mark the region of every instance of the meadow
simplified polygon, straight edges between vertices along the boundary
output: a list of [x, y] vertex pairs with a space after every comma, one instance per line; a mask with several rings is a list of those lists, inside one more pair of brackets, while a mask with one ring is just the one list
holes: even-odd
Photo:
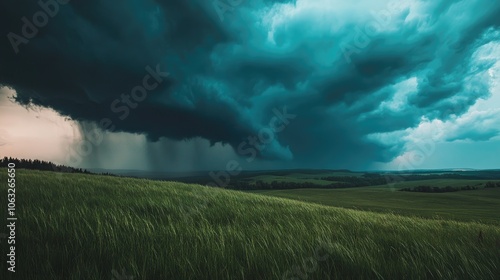
[[[391, 213], [413, 217], [419, 217], [433, 219], [447, 219], [459, 221], [487, 223], [500, 226], [500, 188], [485, 189], [480, 187], [484, 186], [485, 180], [428, 180], [424, 181], [413, 181], [400, 183], [390, 186], [386, 185], [354, 188], [336, 189], [301, 189], [279, 190], [262, 190], [248, 191], [253, 193], [314, 203], [330, 206], [385, 213]], [[412, 187], [420, 185], [428, 185], [441, 187], [450, 186], [479, 186], [478, 190], [443, 193], [418, 193], [398, 191], [403, 188]]]
[[[16, 274], [6, 272], [6, 242], [1, 243], [2, 258], [0, 264], [2, 279], [257, 279], [496, 279], [500, 273], [500, 227], [492, 223], [453, 220], [441, 218], [430, 219], [341, 208], [280, 197], [214, 188], [191, 184], [83, 174], [65, 174], [21, 169], [16, 172], [16, 196], [18, 223], [16, 243], [17, 259]], [[7, 182], [7, 169], [0, 169], [0, 181]], [[6, 197], [7, 184], [1, 183], [0, 189], [2, 197]], [[382, 195], [392, 193], [380, 187]]]

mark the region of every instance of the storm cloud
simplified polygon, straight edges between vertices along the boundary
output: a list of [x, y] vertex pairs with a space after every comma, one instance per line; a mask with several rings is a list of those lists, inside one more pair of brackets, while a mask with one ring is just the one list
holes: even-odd
[[441, 137], [443, 141], [471, 140], [484, 141], [500, 135], [496, 125], [460, 131], [459, 124], [487, 123], [498, 116], [498, 111], [474, 114], [468, 111], [476, 102], [492, 95], [492, 76], [487, 74], [497, 66], [499, 54], [494, 51], [500, 43], [500, 2], [487, 0], [437, 1], [264, 1], [176, 1], [164, 0], [88, 1], [2, 1], [0, 8], [4, 12], [0, 20], [0, 84], [15, 89], [17, 103], [51, 108], [63, 115], [83, 123], [94, 123], [104, 130], [145, 135], [148, 142], [163, 141], [206, 140], [210, 145], [200, 145], [201, 149], [221, 148], [220, 144], [227, 144], [237, 153], [239, 146], [250, 137], [259, 134], [275, 116], [275, 109], [284, 109], [297, 116], [257, 155], [263, 160], [275, 160], [275, 167], [316, 167], [367, 168], [374, 162], [388, 162], [404, 153], [409, 140], [423, 123], [450, 123], [450, 135]]

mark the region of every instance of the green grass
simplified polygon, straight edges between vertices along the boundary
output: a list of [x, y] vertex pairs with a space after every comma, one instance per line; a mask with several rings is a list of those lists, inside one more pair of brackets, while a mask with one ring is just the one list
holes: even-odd
[[391, 213], [428, 218], [442, 218], [468, 222], [473, 221], [500, 225], [499, 209], [500, 205], [500, 188], [484, 189], [444, 193], [426, 193], [404, 192], [398, 190], [402, 188], [424, 185], [441, 187], [450, 186], [460, 187], [468, 185], [481, 187], [485, 185], [486, 180], [468, 180], [443, 179], [439, 180], [411, 181], [388, 185], [342, 189], [301, 189], [279, 190], [260, 190], [251, 192], [277, 197], [286, 198], [332, 206], [370, 211]]
[[[1, 279], [112, 279], [112, 270], [125, 270], [137, 279], [496, 279], [500, 273], [500, 227], [491, 225], [441, 220], [430, 220], [344, 209], [261, 195], [176, 183], [112, 177], [17, 170], [17, 182], [17, 271], [14, 278], [10, 273]], [[1, 242], [3, 258], [0, 269], [6, 271], [5, 242]], [[0, 182], [7, 182], [6, 170], [0, 168]], [[6, 184], [2, 183], [0, 189], [5, 198]], [[477, 235], [482, 231], [485, 239], [480, 242]]]

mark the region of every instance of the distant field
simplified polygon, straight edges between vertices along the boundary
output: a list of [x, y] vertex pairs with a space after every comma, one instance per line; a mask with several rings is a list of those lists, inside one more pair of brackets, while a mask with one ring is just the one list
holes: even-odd
[[387, 185], [342, 189], [302, 189], [280, 190], [259, 190], [250, 192], [272, 196], [286, 198], [332, 206], [380, 212], [390, 212], [410, 216], [418, 216], [432, 219], [437, 217], [462, 221], [473, 221], [496, 224], [500, 224], [500, 188], [484, 189], [446, 193], [413, 193], [397, 191], [402, 188], [424, 185], [443, 187], [448, 186], [484, 186], [485, 180], [461, 180], [448, 179], [444, 180], [429, 180], [404, 182], [391, 185]]
[[297, 173], [291, 173], [285, 176], [300, 178], [311, 178], [316, 179], [326, 177], [348, 176], [352, 176], [357, 177], [361, 176], [366, 173], [358, 172], [326, 172], [317, 174]]
[[468, 185], [471, 186], [484, 187], [484, 184], [489, 181], [496, 182], [499, 180], [475, 180], [453, 179], [433, 179], [431, 180], [427, 180], [409, 181], [399, 182], [392, 184], [383, 185], [377, 186], [372, 186], [380, 188], [399, 189], [419, 186], [422, 185], [426, 185], [440, 187], [452, 186], [453, 187], [463, 187]]
[[298, 176], [285, 176], [265, 175], [258, 175], [260, 176], [255, 176], [247, 179], [252, 182], [261, 181], [266, 183], [270, 183], [274, 181], [278, 182], [297, 183], [313, 183], [319, 185], [328, 185], [334, 182], [330, 181], [324, 180], [309, 178], [302, 178]]

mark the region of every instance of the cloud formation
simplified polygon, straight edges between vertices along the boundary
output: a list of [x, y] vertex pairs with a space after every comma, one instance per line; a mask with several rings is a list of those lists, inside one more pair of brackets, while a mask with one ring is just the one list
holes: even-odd
[[[426, 124], [441, 125], [449, 130], [443, 141], [490, 139], [498, 135], [499, 129], [487, 121], [498, 115], [498, 111], [473, 113], [469, 110], [479, 100], [491, 97], [492, 81], [499, 78], [489, 75], [499, 57], [494, 50], [500, 41], [500, 3], [490, 0], [377, 2], [366, 0], [356, 2], [336, 1], [246, 1], [225, 12], [223, 22], [212, 2], [199, 0], [184, 1], [164, 0], [108, 2], [92, 0], [86, 2], [45, 0], [39, 1], [2, 1], [0, 9], [7, 12], [0, 20], [0, 76], [0, 84], [16, 89], [18, 103], [47, 107], [75, 120], [99, 123], [104, 119], [110, 119], [115, 132], [143, 134], [151, 141], [167, 138], [171, 140], [206, 139], [210, 143], [228, 144], [236, 151], [240, 144], [266, 127], [273, 115], [273, 108], [284, 108], [298, 117], [259, 154], [262, 159], [292, 160], [295, 167], [337, 167], [363, 169], [375, 162], [389, 161], [405, 152], [408, 135], [417, 133]], [[122, 99], [143, 82], [148, 74], [159, 84], [140, 101]], [[477, 122], [481, 123], [476, 130], [452, 128]], [[48, 15], [46, 24], [41, 23], [40, 10]], [[126, 118], [120, 118], [124, 113], [120, 106], [130, 107]], [[36, 34], [28, 41], [25, 30]]]

